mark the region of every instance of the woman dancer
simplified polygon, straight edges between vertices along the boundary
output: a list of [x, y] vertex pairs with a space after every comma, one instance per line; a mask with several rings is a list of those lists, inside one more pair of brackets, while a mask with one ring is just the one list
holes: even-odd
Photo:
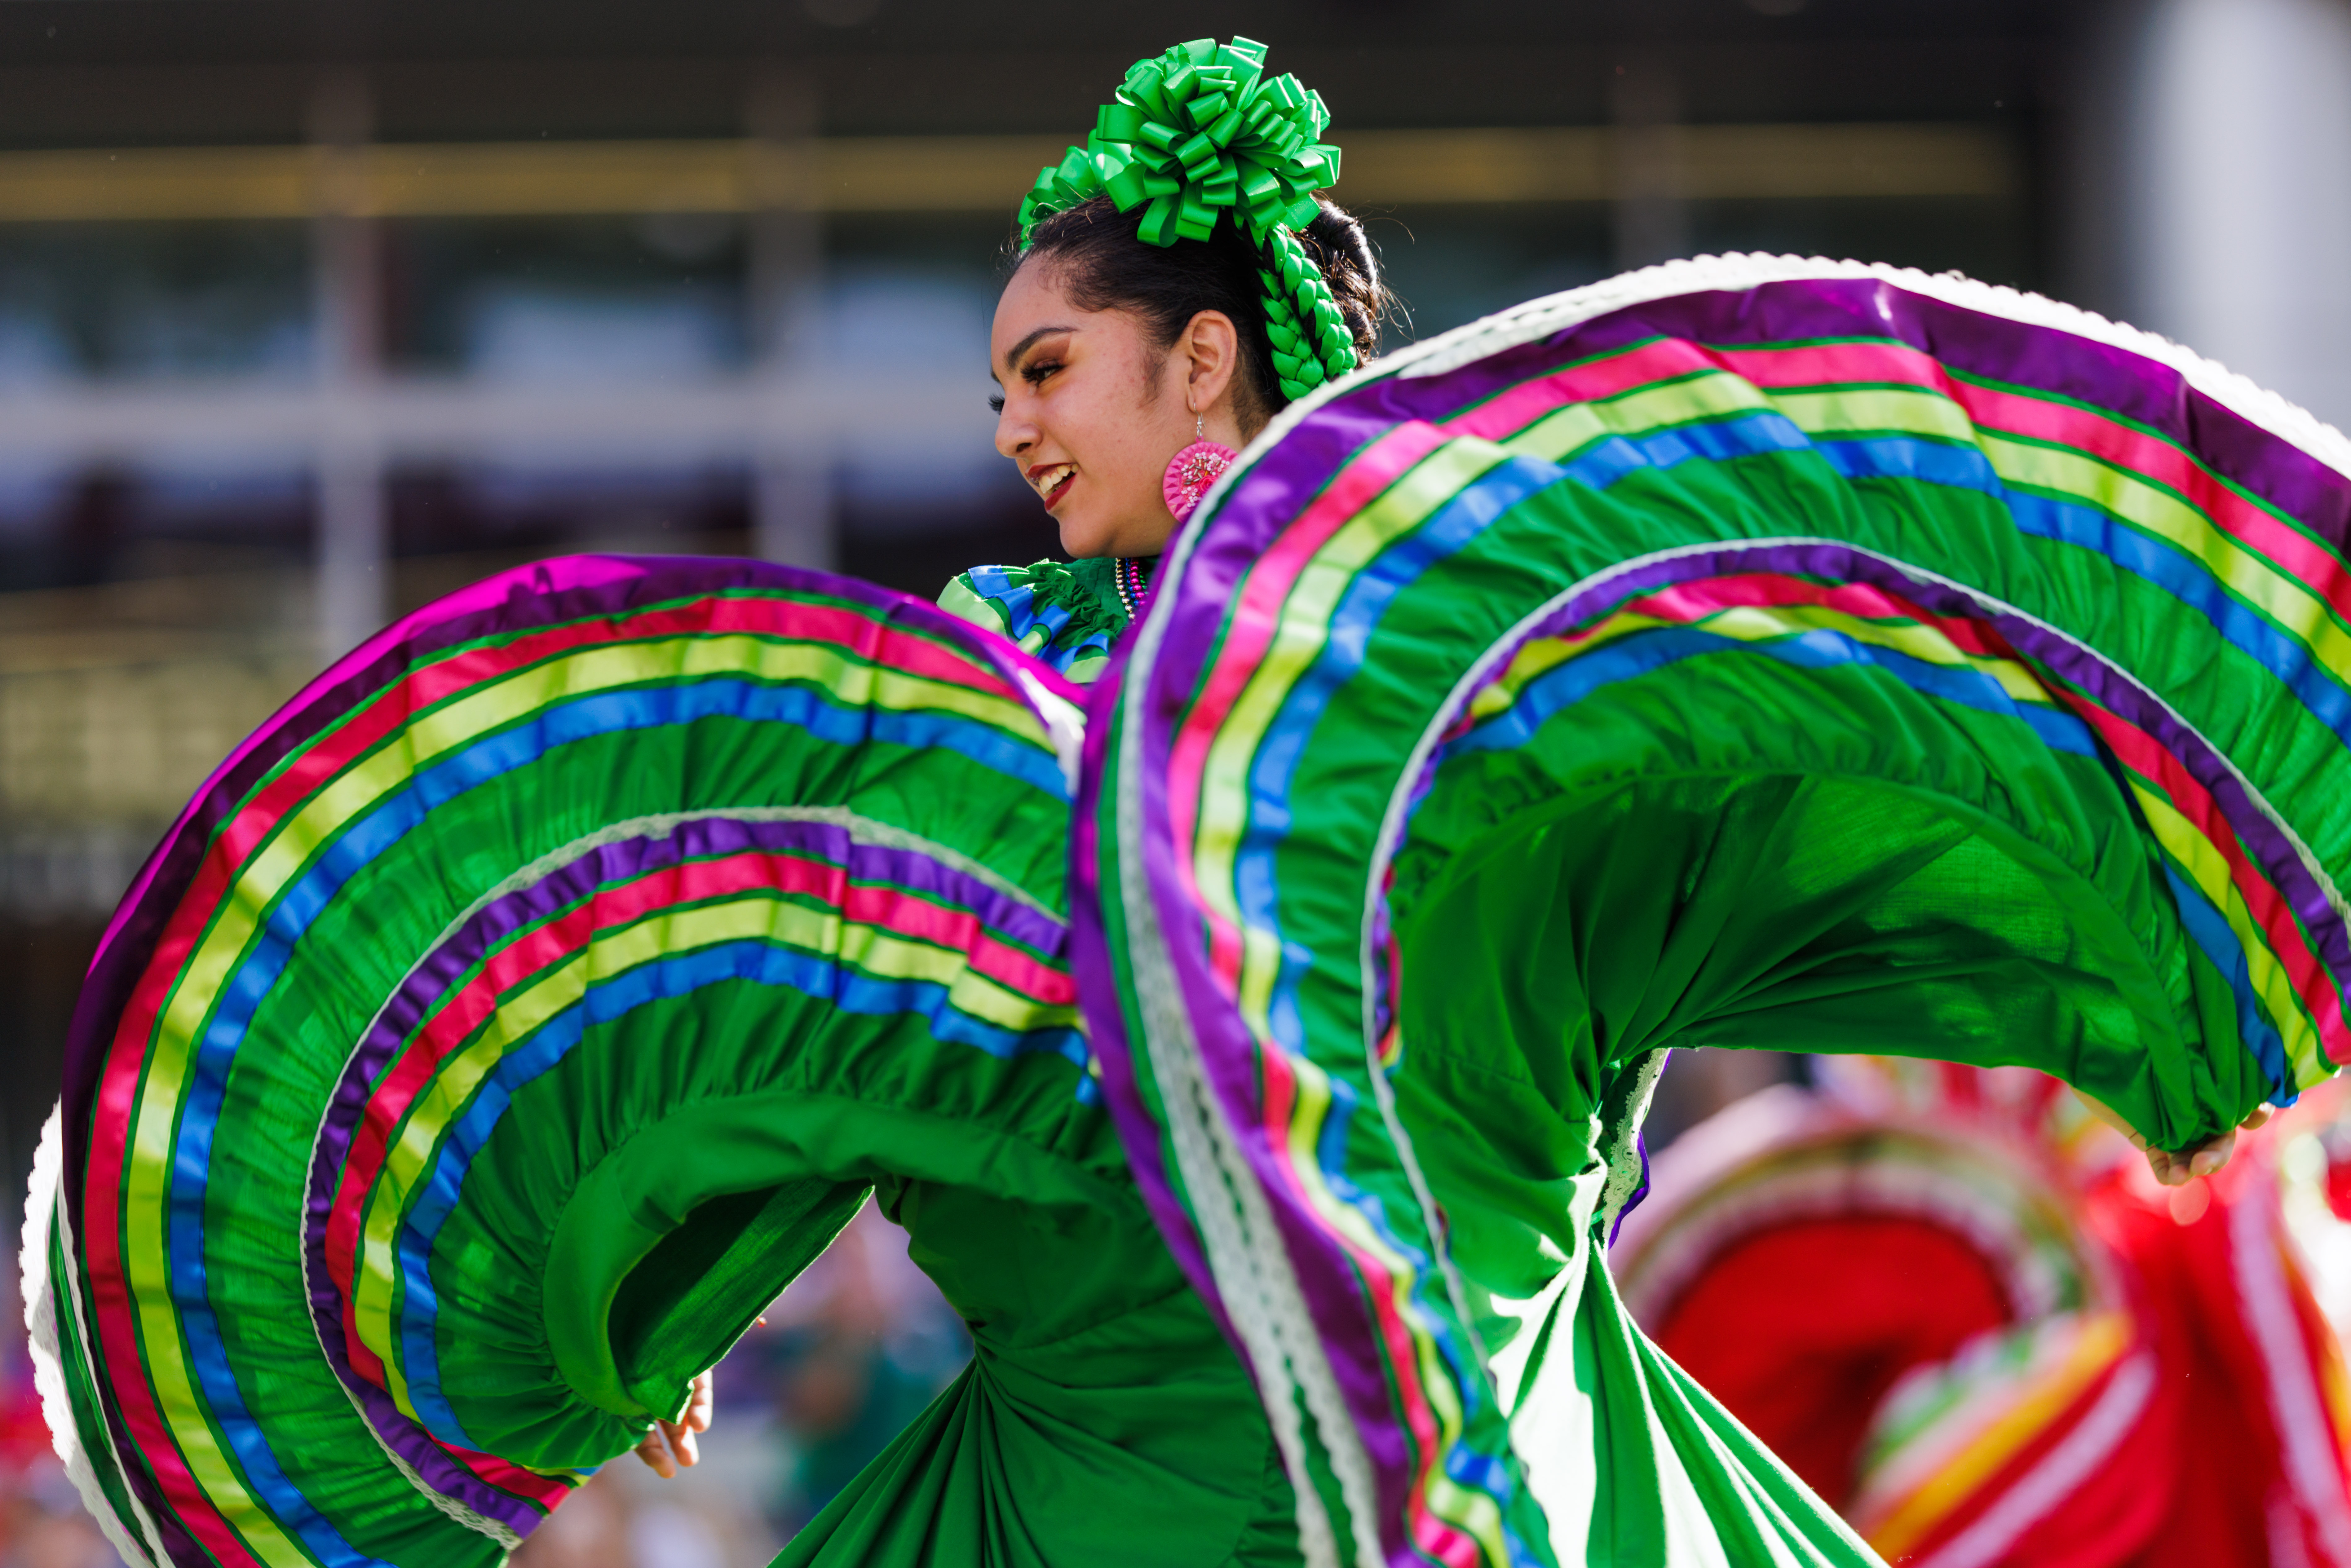
[[[980, 567], [957, 577], [939, 598], [943, 608], [1008, 637], [1076, 682], [1090, 685], [1136, 616], [1166, 540], [1242, 447], [1296, 397], [1373, 357], [1391, 300], [1363, 225], [1314, 185], [1337, 174], [1338, 149], [1320, 146], [1295, 159], [1254, 162], [1245, 143], [1237, 161], [1297, 195], [1264, 232], [1228, 214], [1200, 233], [1143, 237], [1156, 208], [1099, 193], [1099, 173], [1047, 170], [1028, 204], [991, 332], [991, 374], [998, 381], [997, 446], [1039, 493], [1071, 561]], [[1293, 128], [1311, 143], [1322, 124], [1309, 118]], [[1318, 115], [1319, 98], [1299, 91], [1299, 110]], [[1317, 324], [1311, 342], [1301, 340], [1301, 316]]]
[[[1639, 1178], [1639, 1108], [1670, 1043], [1896, 1049], [2042, 1065], [2097, 1095], [2171, 1159], [2212, 1163], [2239, 1119], [2331, 1070], [2350, 960], [2329, 869], [2351, 864], [2329, 632], [2351, 453], [2180, 354], [2029, 300], [1861, 268], [1745, 262], [1648, 275], [1533, 306], [1353, 374], [1363, 329], [1339, 302], [1352, 247], [1308, 249], [1336, 167], [1320, 102], [1240, 39], [1147, 59], [1023, 208], [1026, 235], [1090, 204], [1111, 259], [1023, 265], [998, 330], [1006, 443], [1081, 549], [1146, 556], [1217, 463], [1213, 442], [1283, 403], [1188, 528], [1091, 698], [1007, 641], [879, 590], [750, 563], [579, 559], [514, 572], [418, 612], [338, 664], [223, 765], [140, 877], [93, 965], [26, 1235], [52, 1414], [91, 1502], [151, 1563], [491, 1563], [588, 1469], [686, 1409], [692, 1380], [874, 1188], [974, 1329], [974, 1367], [786, 1552], [790, 1563], [1869, 1563], [1867, 1549], [1630, 1327], [1597, 1254]], [[1137, 246], [1197, 256], [1229, 225], [1252, 246], [1259, 295], [1146, 326], [1155, 292], [1109, 286]], [[1081, 643], [1032, 597], [983, 612], [1080, 669]], [[2138, 539], [2167, 528], [2228, 568], [2222, 590]]]
[[[1521, 1505], [1531, 1496], [1565, 1505], [1552, 1511], [1548, 1543], [1565, 1562], [1586, 1555], [1661, 1560], [1742, 1550], [1837, 1561], [1857, 1550], [1760, 1447], [1674, 1375], [1612, 1312], [1604, 1274], [1578, 1287], [1586, 1269], [1595, 1269], [1583, 1235], [1608, 1223], [1632, 1194], [1625, 1157], [1669, 1030], [1650, 1035], [1635, 1070], [1631, 1061], [1603, 1089], [1609, 1055], [1579, 1066], [1578, 1048], [1556, 1046], [1560, 1028], [1594, 1013], [1593, 998], [1565, 984], [1549, 996], [1523, 995], [1524, 981], [1499, 969], [1495, 954], [1514, 952], [1521, 967], [1571, 969], [1573, 961], [1525, 933], [1560, 907], [1575, 877], [1567, 868], [1590, 854], [1590, 844], [1565, 845], [1557, 831], [1538, 831], [1527, 841], [1557, 862], [1557, 877], [1488, 871], [1451, 896], [1466, 899], [1470, 886], [1496, 905], [1485, 915], [1471, 904], [1441, 918], [1397, 916], [1386, 941], [1391, 966], [1413, 974], [1412, 952], [1419, 945], [1454, 946], [1432, 965], [1434, 978], [1408, 985], [1399, 976], [1391, 982], [1406, 998], [1371, 1072], [1392, 1087], [1396, 1104], [1384, 1119], [1408, 1190], [1387, 1194], [1388, 1203], [1416, 1196], [1420, 1204], [1453, 1218], [1448, 1238], [1464, 1277], [1451, 1281], [1448, 1305], [1469, 1304], [1468, 1378], [1499, 1373], [1503, 1389], [1487, 1391], [1493, 1404], [1529, 1422], [1529, 1431], [1516, 1445], [1520, 1459], [1541, 1459], [1513, 1500]], [[1038, 489], [1061, 525], [1064, 548], [1081, 559], [1077, 572], [1031, 568], [1026, 574], [985, 568], [957, 581], [942, 601], [1022, 638], [1030, 650], [1085, 659], [1088, 674], [1134, 614], [1143, 581], [1128, 563], [1156, 553], [1177, 513], [1189, 510], [1186, 465], [1196, 461], [1200, 449], [1186, 444], [1183, 415], [1213, 413], [1220, 428], [1239, 425], [1245, 437], [1256, 423], [1229, 413], [1222, 403], [1228, 389], [1238, 379], [1249, 407], [1251, 378], [1233, 376], [1240, 334], [1229, 301], [1206, 294], [1198, 280], [1249, 267], [1264, 238], [1240, 213], [1214, 229], [1186, 240], [1145, 233], [1150, 218], [1139, 204], [1115, 218], [1114, 197], [1092, 193], [1132, 166], [1123, 162], [1139, 132], [1111, 117], [1151, 107], [1173, 122], [1179, 136], [1196, 120], [1173, 112], [1188, 105], [1151, 102], [1155, 86], [1166, 94], [1165, 67], [1106, 111], [1102, 133], [1041, 182], [1023, 211], [1024, 238], [1029, 242], [998, 308], [992, 366], [1005, 388], [998, 444]], [[1773, 960], [1801, 970], [1839, 968], [1855, 972], [1834, 988], [1913, 995], [1928, 1011], [1955, 1016], [1951, 1036], [1938, 1043], [1949, 1054], [2031, 1057], [2047, 1049], [2044, 1041], [2001, 1040], [1997, 1010], [1981, 1006], [1982, 995], [2016, 978], [2017, 952], [2004, 950], [2003, 918], [2032, 919], [2030, 898], [1977, 912], [1974, 929], [1935, 906], [1941, 897], [1934, 891], [1939, 862], [1973, 860], [1970, 841], [1983, 841], [1954, 824], [1954, 817], [1930, 812], [1924, 820], [1886, 814], [1873, 831], [1835, 845], [1835, 862], [1801, 876], [1787, 864], [1808, 836], [1803, 816], [1823, 808], [1763, 786], [1760, 806], [1743, 779], [1702, 802], [1669, 802], [1648, 822], [1661, 862], [1675, 863], [1674, 834], [1689, 835], [1693, 824], [1707, 825], [1679, 849], [1685, 875], [1740, 887], [1760, 903], [1771, 901], [1775, 882], [1813, 883], [1815, 895], [1834, 886], [1840, 871], [1850, 880], [1789, 921], [1779, 935], [1812, 934], [1823, 947], [1799, 959], [1775, 952]], [[1350, 1498], [1342, 1458], [1344, 1441], [1316, 1450], [1316, 1437], [1331, 1445], [1335, 1431], [1344, 1439], [1339, 1411], [1312, 1407], [1311, 1378], [1292, 1371], [1312, 1353], [1281, 1347], [1267, 1324], [1266, 1339], [1249, 1345], [1261, 1379], [1270, 1363], [1309, 1408], [1309, 1421], [1286, 1432], [1294, 1472], [1319, 1456], [1334, 1474], [1339, 1514], [1363, 1528], [1361, 1494]], [[1196, 1071], [1203, 1043], [1179, 1022], [1169, 1065], [1156, 1064], [1142, 1081], [1113, 1072], [1109, 1079], [1146, 1126], [1167, 1114], [1175, 1086]], [[1594, 1452], [1587, 1434], [1623, 1419], [1630, 1411], [1678, 1405], [1680, 1429], [1669, 1419], [1644, 1456], [1621, 1453], [1613, 1466]], [[2228, 1156], [2232, 1116], [2178, 1154], [2150, 1148], [2149, 1162], [2160, 1180], [2177, 1182], [2215, 1169]], [[1106, 831], [1096, 841], [1105, 844], [1104, 864], [1116, 868], [1120, 896], [1102, 901], [1132, 911], [1142, 879], [1123, 835], [1138, 827], [1152, 831], [1148, 810], [1136, 821], [1121, 800], [1117, 833]], [[1175, 906], [1148, 909], [1162, 931], [1184, 932], [1189, 920], [1203, 920], [1212, 951], [1219, 921], [1205, 878], [1186, 878], [1192, 885]], [[1190, 624], [1196, 634], [1216, 626], [1228, 646], [1254, 630], [1246, 601], [1228, 598], [1220, 612], [1196, 602]], [[1764, 841], [1760, 858], [1742, 863], [1735, 853], [1718, 860], [1711, 835], [1745, 810], [1757, 813], [1745, 831]], [[1214, 1239], [1201, 1237], [1197, 1214], [1180, 1211], [1170, 1233], [1201, 1272], [1229, 1289], [1226, 1269], [1200, 1269]], [[1267, 846], [1257, 870], [1258, 888], [1278, 888], [1280, 852], [1270, 846], [1296, 838], [1299, 812], [1278, 806], [1282, 830], [1261, 833]], [[1458, 475], [1430, 476], [1426, 465], [1416, 475], [1428, 485], [1417, 518], [1441, 518]], [[1214, 676], [1194, 672], [1194, 683], [1160, 689], [1162, 714], [1203, 701]], [[1734, 1029], [1718, 1035], [1722, 1043], [1768, 1043], [1782, 1024], [1767, 1009], [1742, 1019], [1750, 1031], [1742, 1040]], [[1264, 570], [1237, 545], [1227, 551], [1224, 573], [1207, 574], [1228, 590]], [[1269, 1290], [1267, 1276], [1290, 1260], [1232, 1260], [1248, 1291]], [[1344, 293], [1350, 324], [1362, 326], [1366, 311], [1353, 277], [1375, 277], [1368, 267], [1352, 269], [1333, 293]], [[1841, 1001], [1808, 994], [1794, 1012], [1834, 1030]], [[1590, 1320], [1571, 1363], [1552, 1340], [1580, 1309]], [[1384, 1213], [1369, 1233], [1411, 1255], [1408, 1228]], [[1736, 928], [1715, 931], [1711, 947], [1675, 956], [1673, 963], [1719, 962]], [[1452, 842], [1416, 869], [1424, 884], [1446, 880], [1428, 868], [1465, 859], [1464, 844]], [[1575, 1132], [1577, 1102], [1607, 1109], [1598, 1136]], [[1341, 727], [1308, 720], [1324, 749], [1347, 749], [1351, 742]], [[1340, 1542], [1318, 1539], [1315, 1499], [1305, 1497], [1301, 1522], [1319, 1550], [1339, 1551]], [[1099, 1034], [1112, 1037], [1120, 1029], [1103, 991], [1093, 991]], [[1635, 912], [1621, 890], [1593, 904], [1593, 919]], [[1408, 591], [1415, 570], [1427, 570], [1430, 559], [1390, 569], [1386, 591]], [[1530, 1100], [1510, 1114], [1494, 1110], [1503, 1084], [1517, 1082]], [[1528, 1546], [1505, 1527], [1483, 1543], [1510, 1556]], [[1408, 1134], [1417, 1118], [1431, 1150], [1416, 1172]], [[1337, 810], [1353, 812], [1356, 828], [1378, 821], [1381, 814], [1361, 799]], [[1279, 494], [1286, 524], [1301, 528], [1298, 491]], [[1254, 607], [1265, 618], [1304, 631], [1268, 597]], [[1469, 831], [1506, 840], [1512, 831], [1507, 814]], [[1867, 933], [1839, 952], [1834, 931], [1856, 921]], [[1605, 444], [1606, 415], [1575, 434], [1578, 439]], [[1587, 1191], [1558, 1185], [1581, 1166], [1595, 1178]], [[1365, 570], [1375, 543], [1358, 547], [1347, 565], [1376, 580]], [[1275, 1041], [1259, 1033], [1248, 1051], [1263, 1063]], [[1214, 534], [1194, 537], [1195, 559], [1216, 551]], [[1363, 1256], [1346, 1259], [1359, 1289], [1368, 1283]], [[1270, 1301], [1251, 1303], [1269, 1315], [1280, 1310], [1280, 1286], [1277, 1276]], [[1144, 481], [1165, 453], [1165, 480], [1162, 487]], [[1871, 608], [1902, 618], [1903, 603], [1891, 596]], [[1260, 1228], [1258, 1245], [1287, 1255], [1295, 1242], [1272, 1243]], [[1278, 1429], [1297, 1415], [1274, 1402], [1271, 1413]], [[1376, 511], [1375, 490], [1355, 497], [1348, 505]], [[1538, 546], [1544, 538], [1543, 522], [1524, 527], [1524, 537]], [[2065, 988], [2055, 966], [2042, 971], [2046, 988]], [[1367, 707], [1355, 718], [1367, 736], [1379, 726]], [[1285, 403], [1306, 388], [1285, 385], [1270, 402]], [[1231, 867], [1232, 839], [1209, 852]], [[1172, 805], [1198, 786], [1170, 783]], [[1293, 1333], [1320, 1335], [1322, 1323], [1291, 1324]], [[1253, 1152], [1242, 1133], [1228, 1159]], [[1311, 1035], [1280, 1042], [1311, 1052]], [[2241, 1107], [2256, 1124], [2266, 1113], [2258, 1103]], [[1560, 1390], [1573, 1377], [1573, 1387], [1606, 1391], [1598, 1396]], [[1253, 60], [1218, 57], [1228, 68], [1246, 68]], [[1697, 1017], [1671, 1021], [1684, 1030], [1702, 1027]], [[1541, 1134], [1535, 1148], [1513, 1147], [1512, 1141]], [[1118, 601], [1094, 586], [1107, 574]], [[1285, 538], [1262, 527], [1257, 544]], [[1217, 1112], [1199, 1113], [1215, 1136]], [[1546, 1384], [1540, 1375], [1550, 1352], [1552, 1375]], [[1343, 532], [1349, 527], [1343, 509], [1332, 521]], [[1873, 1000], [1867, 1027], [1882, 1028]], [[1332, 823], [1332, 838], [1343, 842], [1347, 831]], [[1387, 1365], [1394, 1387], [1409, 1382]], [[1816, 699], [1833, 712], [1837, 693]], [[1365, 1085], [1375, 1103], [1384, 1082]], [[1252, 312], [1238, 320], [1254, 325], [1265, 316]], [[1752, 772], [1768, 776], [1778, 768], [1756, 764]], [[1257, 1089], [1259, 1115], [1270, 1086]], [[1426, 993], [1419, 1009], [1411, 1009], [1416, 990]], [[1813, 789], [1816, 798], [1836, 792], [1828, 785]], [[1351, 430], [1333, 444], [1362, 440]], [[1770, 835], [1780, 830], [1789, 841], [1771, 844]], [[1343, 1230], [1350, 1221], [1336, 1216], [1329, 1222]], [[1134, 945], [1113, 950], [1130, 960]], [[1252, 914], [1263, 918], [1270, 911], [1261, 902]], [[1369, 1544], [1360, 1535], [1352, 1543], [1359, 1552]], [[1404, 1042], [1417, 1040], [1416, 1059]]]

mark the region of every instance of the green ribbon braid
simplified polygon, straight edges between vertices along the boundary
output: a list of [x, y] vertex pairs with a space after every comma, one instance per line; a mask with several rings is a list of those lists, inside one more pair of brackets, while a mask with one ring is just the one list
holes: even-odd
[[1264, 77], [1265, 45], [1238, 36], [1227, 46], [1207, 38], [1184, 43], [1134, 65], [1082, 147], [1071, 146], [1059, 165], [1044, 167], [1019, 210], [1019, 242], [1025, 250], [1039, 221], [1098, 195], [1108, 194], [1122, 213], [1145, 206], [1140, 237], [1163, 247], [1183, 238], [1207, 240], [1220, 214], [1228, 213], [1263, 253], [1259, 275], [1275, 370], [1284, 400], [1294, 400], [1358, 365], [1355, 343], [1325, 279], [1293, 231], [1306, 227], [1320, 212], [1312, 194], [1339, 178], [1340, 150], [1319, 140], [1330, 120], [1323, 101], [1290, 75]]

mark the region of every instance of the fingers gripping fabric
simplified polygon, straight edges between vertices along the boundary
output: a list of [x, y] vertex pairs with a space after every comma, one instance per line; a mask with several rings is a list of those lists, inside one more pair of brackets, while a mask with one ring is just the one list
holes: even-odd
[[48, 1413], [88, 1496], [130, 1560], [160, 1564], [493, 1564], [596, 1465], [631, 1446], [851, 1216], [878, 1176], [921, 1174], [960, 1138], [1060, 1138], [1096, 1101], [1062, 950], [1069, 688], [1003, 643], [893, 593], [758, 563], [580, 558], [510, 572], [411, 616], [328, 672], [223, 765], [158, 849], [108, 931], [81, 1001], [26, 1241]]
[[[1081, 841], [1081, 965], [1107, 1089], [1155, 1215], [1246, 1349], [1294, 1474], [1309, 1556], [1352, 1562], [1868, 1562], [1860, 1545], [1791, 1501], [1775, 1466], [1624, 1321], [1598, 1251], [1639, 1167], [1633, 1138], [1657, 1051], [1690, 1044], [1879, 1051], [2041, 1067], [2085, 1089], [2164, 1148], [2189, 1148], [2331, 1072], [2347, 1050], [2341, 993], [2351, 966], [2338, 881], [2351, 856], [2351, 583], [2344, 570], [2351, 448], [2305, 415], [2170, 345], [2008, 290], [1856, 266], [1737, 257], [1674, 265], [1533, 304], [1386, 360], [1285, 413], [1202, 507], [1114, 677], [1095, 689]], [[1579, 1369], [1581, 1481], [1515, 1438], [1550, 1396], [1535, 1368], [1546, 1346]]]

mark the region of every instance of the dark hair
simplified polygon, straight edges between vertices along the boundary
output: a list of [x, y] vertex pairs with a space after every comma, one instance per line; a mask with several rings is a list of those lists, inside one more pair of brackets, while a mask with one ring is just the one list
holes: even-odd
[[[1209, 241], [1179, 240], [1168, 247], [1149, 244], [1138, 236], [1144, 208], [1122, 214], [1108, 196], [1098, 196], [1038, 222], [1024, 252], [1009, 245], [1010, 269], [1032, 261], [1051, 267], [1073, 303], [1086, 310], [1122, 308], [1137, 316], [1155, 351], [1167, 351], [1193, 317], [1205, 310], [1221, 311], [1234, 321], [1239, 332], [1241, 363], [1237, 399], [1245, 427], [1259, 424], [1285, 404], [1271, 361], [1259, 275], [1264, 257], [1228, 216], [1221, 217]], [[1373, 358], [1394, 299], [1382, 279], [1377, 259], [1360, 223], [1343, 208], [1317, 195], [1320, 214], [1301, 235], [1307, 253], [1320, 267], [1364, 361]]]

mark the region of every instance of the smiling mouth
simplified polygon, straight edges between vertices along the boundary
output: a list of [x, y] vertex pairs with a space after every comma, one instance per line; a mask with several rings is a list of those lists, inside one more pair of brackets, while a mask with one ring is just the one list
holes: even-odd
[[1032, 476], [1032, 480], [1049, 511], [1056, 504], [1074, 478], [1076, 470], [1073, 465], [1062, 464], [1041, 469]]

